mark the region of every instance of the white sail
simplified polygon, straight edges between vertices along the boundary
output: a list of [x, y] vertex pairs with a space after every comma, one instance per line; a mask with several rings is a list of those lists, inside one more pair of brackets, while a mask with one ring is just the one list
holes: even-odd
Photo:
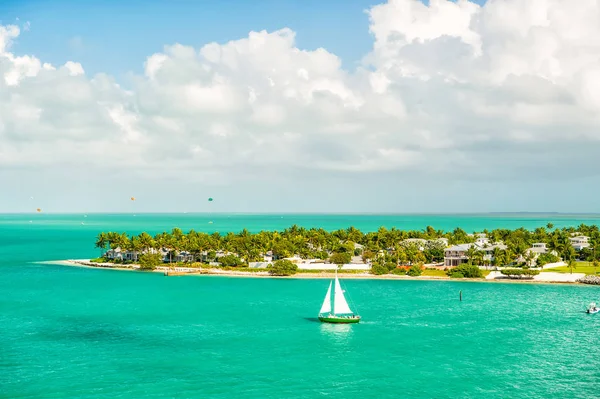
[[320, 314], [327, 313], [331, 312], [331, 289], [332, 285], [330, 281], [330, 285], [327, 292], [323, 303], [320, 312]]
[[353, 313], [349, 307], [347, 302], [345, 298], [338, 279], [336, 274], [335, 282], [334, 297], [334, 314], [338, 315], [339, 314], [346, 314]]

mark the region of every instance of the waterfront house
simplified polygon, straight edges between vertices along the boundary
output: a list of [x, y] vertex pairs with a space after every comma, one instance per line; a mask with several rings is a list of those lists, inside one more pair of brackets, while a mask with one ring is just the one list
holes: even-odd
[[121, 260], [121, 262], [124, 258], [124, 256], [123, 252], [120, 247], [116, 247], [118, 248], [108, 250], [104, 255], [105, 258], [113, 260]]
[[575, 250], [579, 251], [590, 246], [589, 239], [589, 237], [581, 235], [578, 235], [573, 237], [569, 238], [571, 244]]
[[249, 268], [259, 268], [264, 269], [273, 264], [270, 262], [249, 262], [248, 265]]
[[119, 247], [108, 250], [104, 255], [105, 258], [118, 261], [130, 261], [134, 262], [138, 260], [139, 256], [146, 253], [159, 253], [164, 261], [162, 262], [169, 262], [169, 253], [166, 249], [162, 248], [158, 250], [153, 248], [146, 250], [137, 251], [123, 250]]
[[468, 263], [468, 258], [466, 254], [473, 244], [470, 243], [466, 244], [458, 244], [445, 249], [444, 252], [444, 266], [451, 267], [458, 266], [464, 263]]
[[534, 253], [539, 254], [547, 253], [548, 251], [547, 244], [545, 243], [533, 243], [531, 247], [526, 251]]
[[501, 242], [499, 243], [490, 244], [488, 239], [483, 237], [478, 237], [475, 243], [468, 243], [455, 245], [445, 249], [444, 252], [444, 266], [448, 267], [452, 267], [467, 263], [469, 259], [467, 255], [470, 248], [473, 247], [477, 250], [483, 252], [483, 258], [484, 264], [490, 264], [494, 261], [493, 252], [496, 248], [503, 250], [507, 250], [507, 246]]
[[273, 252], [271, 251], [267, 251], [264, 255], [263, 253], [263, 258], [264, 262], [273, 262], [274, 258], [273, 256]]
[[174, 261], [179, 262], [195, 262], [194, 255], [187, 251], [180, 251], [173, 259]]
[[429, 240], [418, 238], [410, 238], [402, 241], [400, 244], [406, 246], [413, 244], [420, 248], [424, 248], [428, 241]]

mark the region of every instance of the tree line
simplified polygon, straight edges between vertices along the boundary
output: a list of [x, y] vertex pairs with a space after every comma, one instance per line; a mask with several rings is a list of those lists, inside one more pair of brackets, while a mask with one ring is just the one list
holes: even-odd
[[[138, 235], [114, 232], [103, 232], [98, 234], [95, 245], [103, 253], [108, 249], [117, 249], [131, 251], [137, 260], [137, 255], [160, 249], [166, 250], [171, 261], [183, 251], [190, 253], [194, 261], [216, 261], [217, 250], [230, 253], [229, 258], [221, 259], [226, 261], [228, 266], [237, 266], [264, 259], [266, 253], [272, 253], [275, 260], [297, 255], [304, 259], [322, 259], [338, 264], [348, 263], [353, 256], [360, 256], [364, 262], [372, 262], [382, 265], [407, 265], [442, 262], [447, 239], [448, 245], [474, 242], [477, 237], [460, 228], [447, 232], [428, 226], [422, 230], [402, 230], [382, 227], [372, 232], [362, 232], [354, 227], [329, 231], [319, 228], [305, 228], [294, 225], [282, 231], [263, 231], [252, 233], [245, 229], [237, 233], [231, 232], [226, 234], [198, 232], [194, 230], [185, 233], [179, 228], [153, 235], [144, 232]], [[600, 251], [596, 251], [600, 242], [599, 226], [582, 224], [576, 227], [558, 229], [549, 224], [530, 231], [524, 228], [483, 230], [490, 242], [503, 242], [507, 247], [506, 251], [495, 247], [493, 251], [493, 265], [507, 265], [520, 258], [527, 260], [533, 256], [526, 251], [534, 243], [546, 243], [549, 249], [568, 262], [577, 258], [590, 261], [599, 259]], [[574, 233], [590, 237], [590, 247], [578, 252], [574, 250], [569, 240]], [[484, 265], [484, 253], [473, 246], [466, 254], [470, 264]], [[541, 262], [553, 261], [551, 253], [540, 257]], [[416, 242], [408, 239], [423, 239], [427, 242]]]

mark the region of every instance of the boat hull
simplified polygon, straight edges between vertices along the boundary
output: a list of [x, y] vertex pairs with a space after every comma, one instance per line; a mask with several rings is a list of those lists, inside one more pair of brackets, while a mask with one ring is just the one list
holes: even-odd
[[349, 318], [345, 317], [325, 316], [320, 316], [318, 317], [320, 321], [325, 323], [342, 324], [352, 324], [359, 323], [360, 319], [360, 317]]

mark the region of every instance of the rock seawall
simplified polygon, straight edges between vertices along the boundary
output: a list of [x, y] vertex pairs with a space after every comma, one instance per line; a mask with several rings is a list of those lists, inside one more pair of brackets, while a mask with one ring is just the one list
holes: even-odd
[[585, 284], [598, 285], [600, 285], [600, 276], [588, 275], [585, 276], [577, 280], [577, 282]]

